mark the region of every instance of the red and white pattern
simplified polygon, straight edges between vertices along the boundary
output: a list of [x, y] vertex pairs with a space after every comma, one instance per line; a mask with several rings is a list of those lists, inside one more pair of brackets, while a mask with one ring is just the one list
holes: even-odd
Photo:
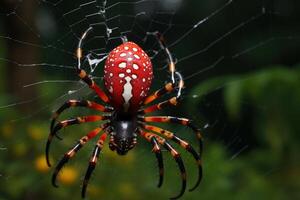
[[111, 51], [108, 56], [104, 68], [104, 83], [106, 88], [109, 92], [113, 106], [118, 110], [123, 109], [124, 111], [135, 112], [140, 106], [142, 102], [147, 95], [151, 85], [153, 77], [153, 73], [151, 61], [148, 55], [136, 44], [132, 42], [125, 42]]

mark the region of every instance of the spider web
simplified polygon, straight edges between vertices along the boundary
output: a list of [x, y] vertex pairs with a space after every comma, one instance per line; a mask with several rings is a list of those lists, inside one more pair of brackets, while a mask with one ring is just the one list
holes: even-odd
[[[0, 101], [0, 112], [8, 113], [19, 107], [33, 106], [38, 102], [43, 102], [20, 117], [10, 116], [2, 122], [24, 123], [37, 118], [48, 120], [51, 112], [68, 99], [84, 99], [88, 97], [95, 98], [83, 82], [79, 81], [73, 69], [78, 65], [74, 54], [79, 40], [84, 31], [91, 27], [92, 31], [84, 42], [83, 48], [84, 52], [83, 66], [101, 86], [103, 66], [107, 55], [115, 47], [125, 41], [133, 41], [140, 45], [148, 54], [153, 62], [155, 77], [153, 89], [157, 89], [170, 79], [167, 69], [167, 59], [154, 34], [157, 31], [163, 34], [168, 47], [176, 60], [176, 69], [183, 74], [186, 84], [184, 96], [185, 102], [201, 99], [203, 118], [194, 120], [205, 128], [217, 126], [219, 133], [213, 135], [217, 140], [221, 140], [231, 152], [233, 160], [249, 147], [246, 140], [240, 136], [240, 131], [243, 127], [234, 127], [227, 139], [221, 135], [228, 131], [227, 123], [218, 121], [224, 113], [223, 106], [212, 100], [221, 89], [232, 82], [225, 82], [216, 86], [211, 90], [203, 94], [190, 90], [193, 86], [211, 78], [228, 73], [236, 74], [250, 72], [263, 66], [280, 63], [285, 64], [294, 64], [279, 60], [272, 60], [271, 56], [262, 57], [258, 55], [261, 51], [273, 48], [280, 43], [287, 50], [293, 52], [299, 42], [299, 29], [296, 28], [297, 20], [291, 13], [291, 5], [297, 5], [292, 0], [285, 3], [279, 1], [257, 0], [247, 2], [240, 0], [192, 1], [188, 2], [180, 0], [134, 0], [130, 1], [98, 0], [80, 0], [76, 1], [66, 0], [38, 0], [34, 1], [18, 1], [10, 5], [6, 5], [0, 12], [2, 22], [16, 22], [20, 26], [10, 32], [1, 27], [0, 40], [2, 44], [15, 46], [21, 53], [29, 49], [36, 53], [27, 59], [2, 52], [0, 56], [1, 65], [6, 68], [15, 68], [26, 76], [30, 73], [37, 73], [41, 76], [33, 76], [33, 80], [15, 80], [18, 94], [31, 90], [42, 90], [37, 94], [13, 97], [5, 98]], [[34, 16], [29, 16], [23, 10], [29, 5], [34, 8]], [[4, 150], [9, 145], [0, 143], [0, 150]], [[187, 117], [192, 118], [192, 114], [182, 110]], [[48, 91], [54, 84], [58, 90]], [[21, 31], [21, 35], [13, 31]], [[198, 7], [196, 13], [193, 7]], [[294, 34], [290, 34], [292, 29]]]

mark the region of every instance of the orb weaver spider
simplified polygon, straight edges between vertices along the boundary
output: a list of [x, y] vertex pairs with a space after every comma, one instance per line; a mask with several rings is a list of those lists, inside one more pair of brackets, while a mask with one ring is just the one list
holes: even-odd
[[[165, 84], [162, 88], [147, 96], [149, 90], [152, 82], [153, 76], [151, 60], [145, 52], [136, 44], [132, 42], [125, 42], [114, 49], [109, 53], [104, 66], [104, 84], [109, 94], [107, 95], [81, 67], [82, 51], [82, 44], [89, 32], [94, 28], [90, 27], [84, 33], [80, 39], [76, 53], [78, 64], [76, 72], [80, 79], [88, 85], [104, 103], [111, 106], [104, 105], [88, 100], [70, 100], [64, 103], [53, 115], [46, 147], [46, 160], [49, 167], [51, 166], [49, 158], [49, 149], [54, 136], [60, 137], [57, 134], [60, 129], [73, 125], [91, 122], [104, 121], [104, 123], [81, 138], [62, 158], [58, 163], [52, 177], [52, 182], [53, 186], [57, 187], [56, 178], [63, 166], [89, 141], [101, 133], [89, 161], [89, 164], [84, 179], [81, 195], [84, 199], [89, 180], [98, 160], [99, 155], [108, 136], [110, 149], [120, 155], [124, 155], [136, 145], [138, 135], [150, 142], [157, 159], [159, 171], [159, 178], [158, 187], [162, 186], [164, 174], [164, 167], [161, 147], [165, 148], [169, 152], [176, 162], [180, 170], [182, 182], [180, 193], [171, 199], [176, 199], [180, 197], [184, 194], [186, 187], [186, 172], [184, 164], [180, 155], [167, 140], [172, 140], [191, 154], [196, 161], [198, 168], [198, 178], [196, 184], [190, 190], [194, 190], [200, 183], [202, 176], [202, 168], [200, 155], [202, 151], [202, 137], [199, 129], [188, 119], [169, 116], [144, 116], [147, 114], [163, 108], [169, 105], [176, 106], [179, 100], [184, 83], [181, 74], [175, 70], [175, 64], [172, 56], [164, 41], [163, 37], [157, 31], [155, 34], [161, 47], [165, 52], [168, 57], [169, 70], [171, 74], [171, 82]], [[171, 132], [157, 126], [149, 125], [148, 122], [172, 123], [186, 126], [193, 130], [199, 142], [200, 150], [198, 154], [190, 144]], [[55, 123], [61, 113], [72, 107], [84, 107], [99, 111], [100, 115], [85, 116], [68, 119]], [[170, 99], [148, 106], [153, 101], [166, 94], [176, 91], [176, 95]]]

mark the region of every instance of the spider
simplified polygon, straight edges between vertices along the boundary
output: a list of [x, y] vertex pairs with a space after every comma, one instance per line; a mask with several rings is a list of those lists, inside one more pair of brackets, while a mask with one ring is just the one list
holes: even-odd
[[[56, 177], [62, 168], [85, 144], [96, 136], [100, 135], [89, 161], [89, 164], [84, 179], [81, 194], [82, 198], [85, 197], [87, 186], [92, 173], [96, 166], [97, 160], [107, 138], [109, 138], [109, 148], [113, 151], [120, 155], [124, 155], [136, 145], [138, 135], [151, 143], [154, 152], [158, 163], [159, 173], [159, 178], [158, 187], [162, 186], [164, 174], [164, 167], [162, 153], [162, 147], [168, 151], [177, 163], [181, 174], [182, 184], [180, 193], [170, 199], [176, 199], [182, 196], [186, 189], [186, 170], [180, 154], [167, 140], [172, 140], [191, 154], [196, 161], [198, 168], [198, 178], [196, 184], [190, 190], [194, 190], [200, 183], [202, 176], [202, 168], [200, 155], [202, 151], [202, 137], [199, 129], [188, 119], [169, 116], [144, 116], [147, 114], [171, 105], [176, 105], [180, 99], [181, 93], [184, 83], [181, 74], [175, 70], [175, 64], [171, 54], [165, 43], [162, 35], [157, 32], [155, 34], [160, 45], [168, 57], [169, 70], [171, 74], [171, 81], [155, 92], [151, 95], [147, 95], [151, 85], [153, 77], [152, 66], [151, 61], [147, 54], [136, 44], [132, 42], [124, 42], [109, 53], [104, 66], [104, 85], [108, 92], [104, 92], [81, 67], [82, 51], [82, 44], [89, 32], [94, 28], [90, 27], [84, 33], [80, 39], [76, 53], [78, 64], [76, 72], [80, 79], [88, 85], [97, 95], [102, 100], [102, 104], [87, 100], [70, 100], [64, 103], [53, 115], [46, 147], [46, 160], [49, 167], [51, 166], [49, 158], [49, 149], [54, 136], [61, 138], [57, 135], [59, 130], [72, 125], [100, 121], [103, 123], [83, 137], [68, 151], [64, 155], [57, 165], [52, 177], [52, 182], [53, 186], [58, 187], [56, 183]], [[196, 135], [199, 142], [200, 150], [198, 154], [189, 143], [173, 133], [160, 127], [148, 124], [148, 122], [172, 123], [184, 125], [192, 129]], [[84, 107], [99, 111], [99, 115], [85, 116], [78, 117], [56, 122], [60, 114], [71, 107]], [[164, 95], [172, 92], [177, 92], [172, 98], [149, 106], [150, 103]]]

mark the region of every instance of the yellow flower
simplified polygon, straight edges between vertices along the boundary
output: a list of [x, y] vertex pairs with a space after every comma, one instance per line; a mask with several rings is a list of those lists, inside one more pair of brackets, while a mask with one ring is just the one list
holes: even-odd
[[1, 131], [3, 136], [6, 138], [10, 138], [8, 137], [12, 136], [13, 132], [13, 128], [12, 124], [8, 123], [6, 124], [4, 124], [3, 128], [2, 126], [2, 131]]
[[45, 133], [45, 131], [42, 127], [36, 126], [32, 126], [32, 125], [28, 127], [27, 130], [28, 133], [30, 137], [34, 140], [39, 140], [43, 139], [43, 133]]
[[35, 160], [34, 165], [35, 163], [35, 168], [40, 172], [44, 173], [48, 171], [50, 170], [48, 169], [50, 169], [46, 163], [45, 157], [46, 156], [42, 155], [40, 156]]
[[76, 168], [65, 166], [67, 167], [64, 167], [60, 173], [59, 177], [58, 175], [58, 180], [64, 184], [68, 184], [69, 185], [73, 183], [75, 183], [73, 182], [77, 179], [78, 175], [78, 172], [74, 169]]

